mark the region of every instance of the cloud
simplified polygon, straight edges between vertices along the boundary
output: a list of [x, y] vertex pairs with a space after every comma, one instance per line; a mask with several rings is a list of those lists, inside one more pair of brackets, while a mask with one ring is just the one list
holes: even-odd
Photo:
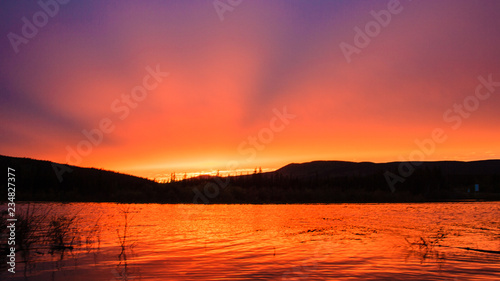
[[[500, 24], [499, 1], [401, 1], [404, 8], [349, 64], [339, 48], [339, 42], [353, 40], [355, 26], [362, 27], [373, 18], [369, 11], [385, 9], [388, 1], [244, 1], [221, 22], [210, 1], [123, 1], [108, 3], [98, 1], [70, 1], [16, 56], [7, 40], [0, 41], [0, 115], [5, 122], [0, 127], [7, 135], [0, 136], [1, 154], [15, 151], [22, 156], [40, 155], [41, 146], [32, 146], [36, 140], [53, 150], [44, 154], [52, 160], [64, 161], [64, 145], [73, 145], [80, 139], [82, 130], [94, 128], [101, 118], [114, 116], [110, 108], [112, 102], [141, 82], [145, 66], [158, 64], [172, 75], [148, 96], [123, 122], [117, 122], [117, 131], [107, 136], [103, 147], [95, 150], [83, 163], [114, 166], [130, 158], [138, 163], [160, 163], [167, 158], [170, 166], [176, 163], [203, 163], [205, 159], [238, 157], [236, 148], [240, 142], [267, 125], [273, 109], [285, 106], [298, 117], [291, 126], [264, 151], [259, 159], [271, 159], [293, 154], [298, 158], [314, 160], [323, 150], [325, 157], [359, 155], [360, 151], [373, 158], [388, 158], [405, 149], [410, 149], [414, 138], [424, 136], [430, 128], [443, 125], [441, 113], [474, 91], [478, 76], [499, 72], [500, 58], [497, 54], [500, 44], [497, 29]], [[481, 107], [456, 136], [457, 140], [448, 150], [451, 155], [475, 128], [481, 128], [479, 137], [473, 147], [488, 146], [495, 152], [491, 139], [498, 141], [494, 125], [500, 118], [497, 112], [500, 101], [496, 95]], [[16, 4], [2, 1], [0, 34], [21, 30], [23, 16], [31, 16], [39, 7], [33, 2], [16, 0]], [[17, 138], [19, 148], [13, 147]]]

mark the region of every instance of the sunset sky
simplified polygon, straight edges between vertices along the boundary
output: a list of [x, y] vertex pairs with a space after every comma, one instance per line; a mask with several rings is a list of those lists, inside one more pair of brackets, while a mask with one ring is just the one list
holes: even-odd
[[[238, 1], [151, 1], [70, 1], [64, 4], [48, 0], [41, 0], [49, 4], [45, 7], [34, 1], [3, 1], [0, 5], [0, 111], [0, 154], [113, 170], [156, 179], [165, 174], [221, 170], [275, 169], [292, 162], [332, 160], [387, 162], [405, 160], [420, 147], [415, 143], [432, 138], [433, 130], [440, 127], [446, 136], [423, 160], [472, 160], [500, 158], [500, 1], [365, 1], [244, 1], [233, 7], [229, 5]], [[346, 57], [341, 47], [343, 41], [359, 51]], [[381, 24], [375, 22], [374, 14], [388, 15], [392, 17]], [[368, 43], [358, 48], [354, 41], [368, 35]], [[93, 143], [83, 132], [94, 132]], [[357, 35], [356, 27], [364, 31], [362, 36]], [[385, 12], [389, 6], [398, 13]]]

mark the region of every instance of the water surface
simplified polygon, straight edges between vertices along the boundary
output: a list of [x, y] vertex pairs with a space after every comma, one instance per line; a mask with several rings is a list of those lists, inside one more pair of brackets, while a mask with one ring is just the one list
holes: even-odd
[[429, 280], [491, 280], [500, 277], [500, 203], [494, 202], [474, 203], [376, 204], [254, 205], [185, 205], [86, 203], [64, 204], [37, 204], [37, 208], [53, 215], [75, 215], [76, 232], [72, 250], [52, 250], [45, 244], [32, 251], [27, 262], [17, 262], [15, 274], [8, 273], [3, 266], [0, 279], [19, 280], [258, 280], [331, 280], [352, 278], [356, 279]]

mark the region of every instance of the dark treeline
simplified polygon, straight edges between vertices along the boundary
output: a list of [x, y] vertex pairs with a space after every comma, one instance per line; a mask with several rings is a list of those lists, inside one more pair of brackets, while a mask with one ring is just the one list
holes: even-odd
[[[0, 163], [6, 174], [8, 166], [16, 170], [16, 201], [101, 202], [176, 203], [317, 203], [344, 202], [407, 202], [448, 201], [468, 199], [500, 200], [500, 160], [469, 162], [426, 162], [414, 165], [412, 174], [395, 184], [393, 193], [386, 179], [387, 172], [398, 175], [402, 164], [397, 162], [380, 164], [327, 161], [288, 165], [274, 172], [226, 177], [203, 177], [186, 179], [164, 183], [159, 183], [146, 179], [103, 170], [69, 166], [73, 171], [62, 174], [62, 182], [58, 179], [51, 162], [20, 158], [0, 156]], [[7, 190], [7, 175], [1, 183], [3, 190]], [[479, 192], [474, 191], [475, 184], [479, 185]], [[4, 201], [8, 198], [4, 196], [0, 201]]]

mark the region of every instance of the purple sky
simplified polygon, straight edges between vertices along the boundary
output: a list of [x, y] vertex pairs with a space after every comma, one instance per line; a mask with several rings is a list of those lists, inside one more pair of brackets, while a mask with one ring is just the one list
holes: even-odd
[[[192, 171], [224, 169], [228, 161], [237, 160], [240, 168], [266, 167], [275, 168], [290, 162], [330, 159], [361, 161], [392, 161], [407, 156], [416, 149], [415, 141], [429, 138], [433, 129], [442, 128], [449, 138], [424, 160], [450, 159], [467, 160], [500, 157], [499, 113], [500, 97], [494, 92], [465, 117], [454, 111], [444, 118], [445, 113], [474, 93], [480, 75], [500, 82], [500, 1], [400, 1], [399, 5], [392, 1], [244, 1], [219, 17], [212, 1], [71, 1], [61, 5], [33, 37], [15, 47], [10, 41], [13, 35], [22, 36], [23, 16], [33, 23], [33, 16], [43, 10], [36, 1], [3, 1], [0, 5], [0, 32], [4, 39], [0, 41], [0, 154], [35, 158], [68, 163], [68, 146], [74, 149], [85, 138], [81, 131], [96, 129], [103, 118], [110, 118], [116, 127], [75, 164], [118, 170], [146, 176], [162, 171]], [[111, 104], [143, 81], [147, 66], [156, 67], [169, 74], [123, 121], [111, 108]], [[349, 62], [339, 46], [343, 42], [355, 46], [355, 26], [365, 30], [365, 25], [374, 20], [371, 11], [387, 10], [390, 2], [400, 8], [360, 52], [350, 55]], [[273, 108], [284, 108], [297, 116], [260, 149], [254, 148], [257, 156], [251, 159], [238, 148], [252, 136], [267, 128], [274, 115]]]

